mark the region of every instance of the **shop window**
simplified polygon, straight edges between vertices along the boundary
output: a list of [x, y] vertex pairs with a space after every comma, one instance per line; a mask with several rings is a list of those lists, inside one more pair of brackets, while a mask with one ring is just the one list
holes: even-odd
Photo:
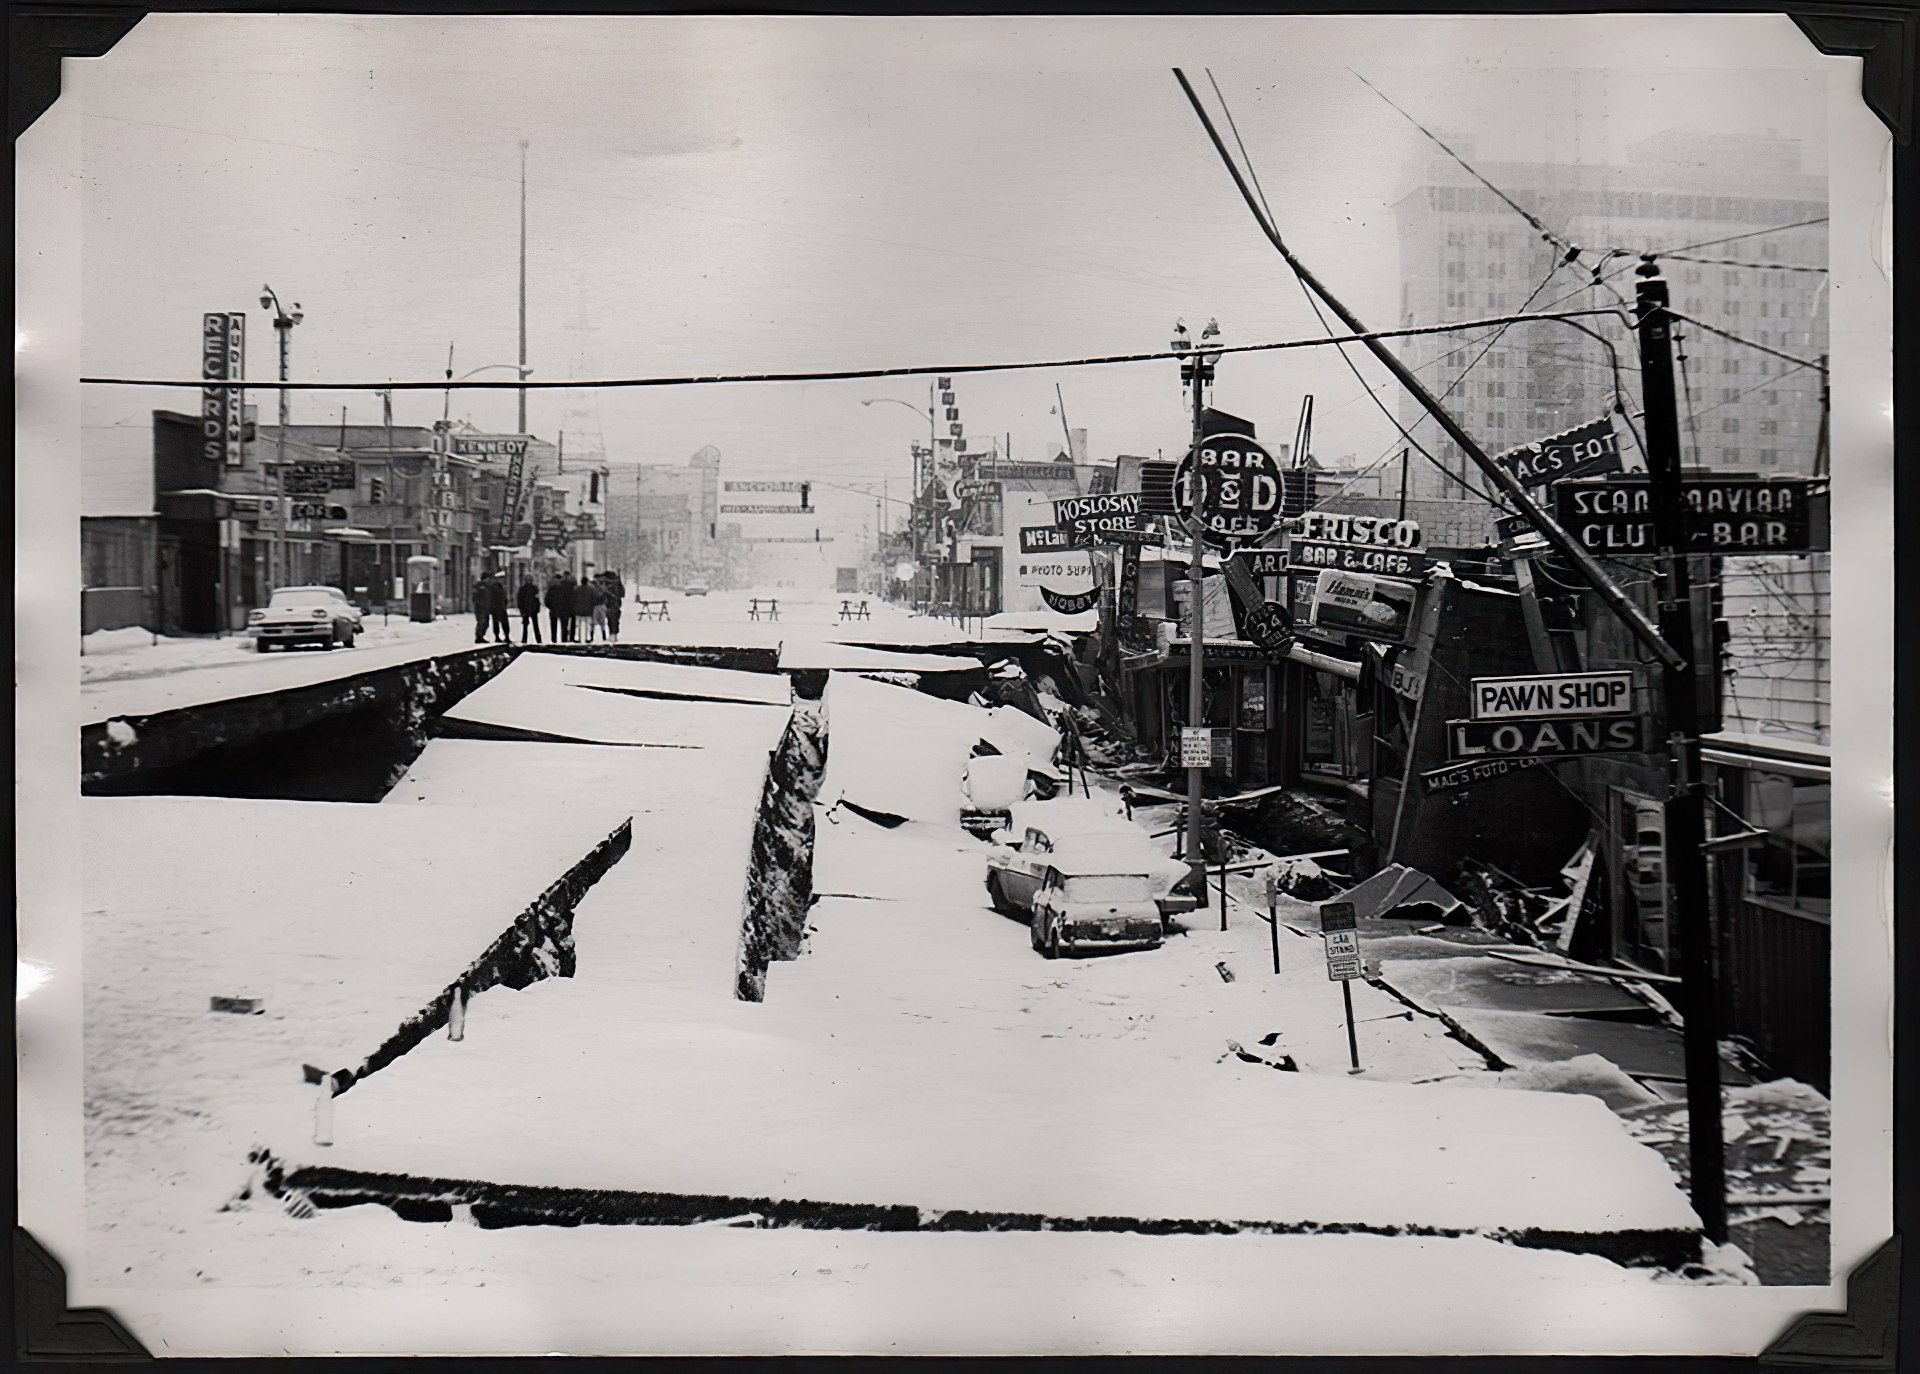
[[1268, 679], [1265, 669], [1243, 671], [1240, 675], [1238, 703], [1235, 724], [1238, 729], [1264, 731], [1268, 728]]
[[1746, 775], [1743, 815], [1751, 824], [1770, 833], [1765, 841], [1748, 851], [1746, 897], [1757, 904], [1828, 918], [1830, 911], [1830, 784], [1825, 781], [1754, 770]]

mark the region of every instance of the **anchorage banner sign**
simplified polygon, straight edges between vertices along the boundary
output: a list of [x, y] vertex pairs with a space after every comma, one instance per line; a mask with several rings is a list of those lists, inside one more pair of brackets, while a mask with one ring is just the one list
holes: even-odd
[[799, 505], [755, 504], [732, 504], [722, 503], [719, 507], [720, 512], [735, 514], [812, 514], [816, 513], [811, 507]]
[[[1812, 548], [1812, 498], [1814, 481], [1801, 478], [1721, 477], [1683, 477], [1688, 552], [1699, 554], [1806, 552]], [[1624, 477], [1570, 480], [1554, 486], [1556, 519], [1580, 546], [1592, 552], [1616, 555], [1648, 555], [1658, 552], [1651, 510], [1651, 489], [1644, 474]]]
[[806, 489], [809, 484], [798, 481], [727, 481], [722, 484], [724, 490], [728, 492], [784, 493], [799, 493]]
[[1622, 466], [1617, 437], [1613, 429], [1610, 415], [1598, 419], [1495, 456], [1494, 461], [1514, 476], [1524, 487], [1542, 486], [1554, 481], [1620, 471]]
[[1097, 586], [1080, 593], [1069, 594], [1057, 592], [1042, 585], [1039, 590], [1042, 599], [1052, 611], [1067, 615], [1078, 615], [1094, 608], [1099, 604], [1100, 590]]
[[240, 313], [204, 312], [202, 378], [211, 384], [202, 387], [202, 458], [226, 466], [238, 466], [243, 462], [244, 398], [240, 388], [214, 384], [243, 378], [245, 315]]
[[1603, 754], [1644, 752], [1643, 720], [1633, 716], [1608, 717], [1588, 716], [1546, 720], [1452, 720], [1448, 722], [1449, 758], [1462, 763], [1491, 757], [1524, 758], [1536, 760]]
[[1633, 673], [1625, 670], [1569, 674], [1475, 678], [1470, 683], [1470, 708], [1475, 721], [1614, 716], [1628, 716], [1634, 714]]

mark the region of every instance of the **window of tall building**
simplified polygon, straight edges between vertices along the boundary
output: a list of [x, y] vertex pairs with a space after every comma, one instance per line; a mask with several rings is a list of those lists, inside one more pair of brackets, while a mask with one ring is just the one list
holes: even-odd
[[1764, 318], [1769, 316], [1771, 308], [1771, 303], [1763, 299], [1759, 304], [1758, 314]]
[[1738, 417], [1723, 417], [1721, 424], [1721, 432], [1726, 435], [1740, 432], [1740, 421]]
[[1734, 402], [1738, 396], [1737, 389], [1730, 387], [1721, 388], [1719, 400], [1721, 404], [1728, 404]]
[[1740, 275], [1738, 271], [1731, 269], [1723, 270], [1722, 279], [1723, 285], [1732, 288], [1740, 285]]
[[1449, 231], [1446, 235], [1446, 246], [1451, 247], [1465, 247], [1466, 236], [1463, 231]]
[[1779, 423], [1777, 419], [1763, 419], [1758, 422], [1758, 430], [1760, 434], [1771, 435], [1779, 433]]
[[1760, 461], [1763, 466], [1775, 466], [1778, 462], [1778, 450], [1773, 448], [1762, 448], [1759, 452]]
[[1461, 260], [1455, 259], [1448, 261], [1445, 265], [1445, 275], [1447, 279], [1452, 280], [1464, 279], [1466, 275], [1466, 263]]
[[1768, 390], [1763, 393], [1764, 404], [1771, 406], [1777, 405], [1779, 401], [1779, 393], [1774, 390]]
[[1736, 299], [1728, 299], [1723, 304], [1723, 313], [1732, 316], [1738, 316], [1741, 312], [1741, 303]]
[[1722, 358], [1721, 369], [1722, 374], [1737, 374], [1741, 369], [1740, 362], [1737, 358]]
[[1486, 427], [1490, 429], [1501, 429], [1505, 427], [1505, 414], [1501, 411], [1488, 411], [1486, 415]]
[[1504, 398], [1506, 394], [1505, 380], [1497, 380], [1487, 383], [1487, 396]]
[[1742, 457], [1742, 450], [1735, 445], [1722, 450], [1722, 458], [1729, 463], [1738, 463]]

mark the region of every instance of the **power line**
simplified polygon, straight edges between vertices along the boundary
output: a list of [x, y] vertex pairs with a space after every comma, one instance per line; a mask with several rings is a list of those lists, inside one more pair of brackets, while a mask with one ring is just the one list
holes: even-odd
[[1750, 238], [1828, 222], [1828, 216], [1821, 216], [1803, 221], [1751, 231], [1717, 239], [1693, 243], [1666, 250], [1654, 250], [1648, 255], [1656, 257], [1687, 252], [1701, 248], [1717, 246]]
[[1828, 372], [1827, 366], [1820, 362], [1800, 357], [1759, 343], [1743, 336], [1707, 323], [1689, 315], [1669, 309], [1667, 313], [1678, 319], [1684, 320], [1708, 331], [1756, 350], [1795, 364], [1799, 366], [1812, 368], [1824, 375]]
[[1707, 265], [1715, 265], [1773, 271], [1827, 274], [1830, 268], [1822, 266], [1745, 261], [1716, 258], [1705, 258], [1670, 252], [1653, 255], [1660, 260], [1675, 260]]
[[[278, 390], [479, 390], [632, 388], [759, 383], [815, 382], [937, 375], [958, 375], [1056, 368], [1115, 365], [1191, 358], [1191, 352], [1157, 350], [1144, 352], [1005, 363], [964, 363], [786, 373], [728, 374], [516, 381], [444, 379], [366, 382], [221, 379], [219, 385], [226, 389]], [[1241, 345], [1208, 344], [1209, 354], [1270, 352], [1365, 341], [1484, 329], [1525, 320], [1566, 319], [1616, 314], [1613, 308], [1589, 308], [1552, 315], [1536, 312], [1523, 316], [1496, 316], [1432, 325]], [[82, 376], [80, 384], [195, 389], [209, 385], [205, 378], [175, 379]]]

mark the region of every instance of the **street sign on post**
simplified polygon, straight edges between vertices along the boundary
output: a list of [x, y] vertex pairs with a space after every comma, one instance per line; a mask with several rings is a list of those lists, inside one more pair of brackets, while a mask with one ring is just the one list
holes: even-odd
[[1284, 517], [1285, 475], [1282, 466], [1250, 435], [1224, 432], [1204, 436], [1178, 466], [1174, 486], [1174, 501], [1207, 539], [1217, 544], [1259, 538], [1277, 527]]
[[1354, 980], [1368, 976], [1358, 945], [1357, 912], [1351, 902], [1327, 902], [1320, 907], [1320, 914], [1329, 980], [1340, 982], [1350, 1055], [1351, 1072], [1358, 1073], [1360, 1069], [1350, 984]]
[[1207, 727], [1189, 727], [1181, 727], [1180, 738], [1180, 767], [1205, 769], [1212, 765], [1211, 729]]

